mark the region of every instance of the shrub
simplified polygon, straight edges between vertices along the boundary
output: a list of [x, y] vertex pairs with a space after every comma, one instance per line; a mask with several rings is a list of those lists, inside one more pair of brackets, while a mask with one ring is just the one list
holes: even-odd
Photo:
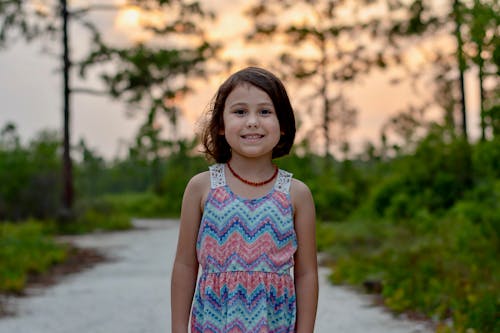
[[131, 217], [124, 212], [119, 210], [109, 202], [100, 198], [95, 199], [79, 201], [75, 207], [76, 215], [72, 221], [62, 221], [57, 224], [57, 232], [65, 234], [79, 234], [97, 231], [104, 231], [125, 230], [131, 228]]
[[311, 185], [311, 190], [313, 194], [318, 218], [328, 221], [341, 221], [347, 218], [347, 217], [354, 208], [354, 199], [351, 191], [350, 191], [333, 179], [326, 179], [323, 177], [317, 181], [319, 182]]
[[67, 255], [67, 251], [66, 247], [55, 242], [47, 231], [43, 226], [41, 222], [31, 220], [22, 224], [0, 223], [0, 264], [0, 292], [21, 292], [26, 284], [27, 278], [30, 273], [42, 273], [56, 263], [63, 261]]
[[150, 192], [144, 192], [140, 193], [133, 193], [113, 194], [103, 195], [100, 199], [112, 206], [115, 211], [120, 212], [131, 217], [169, 217], [178, 216], [180, 211], [180, 206], [179, 206], [182, 196], [174, 201], [170, 200], [167, 195], [160, 196]]
[[494, 297], [500, 271], [497, 261], [497, 248], [491, 236], [485, 237], [479, 225], [465, 219], [452, 219], [447, 217], [430, 224], [424, 220], [422, 228], [414, 228], [410, 221], [396, 225], [385, 222], [355, 222], [332, 224], [331, 232], [334, 236], [330, 245], [326, 247], [333, 256], [335, 264], [331, 280], [338, 284], [344, 282], [360, 285], [365, 281], [375, 279], [382, 283], [385, 304], [394, 311], [399, 312], [410, 310], [422, 312], [432, 318], [442, 319], [451, 318], [456, 332], [463, 332], [470, 327], [480, 332], [495, 332], [495, 315], [500, 307], [499, 299]]
[[6, 144], [0, 139], [0, 185], [0, 220], [9, 220], [14, 221], [29, 218], [50, 219], [56, 217], [60, 195], [60, 183], [58, 174], [60, 169], [60, 164], [58, 155], [59, 139], [57, 133], [46, 131], [39, 133], [35, 139], [31, 141], [28, 147], [23, 147], [19, 145]]

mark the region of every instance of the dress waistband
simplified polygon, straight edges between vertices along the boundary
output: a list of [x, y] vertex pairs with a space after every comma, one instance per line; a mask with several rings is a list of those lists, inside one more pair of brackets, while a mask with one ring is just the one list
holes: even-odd
[[285, 269], [278, 271], [253, 270], [225, 270], [225, 271], [209, 269], [203, 269], [202, 267], [202, 275], [216, 274], [233, 273], [247, 273], [251, 275], [254, 274], [264, 273], [268, 274], [285, 275], [291, 275], [291, 269]]

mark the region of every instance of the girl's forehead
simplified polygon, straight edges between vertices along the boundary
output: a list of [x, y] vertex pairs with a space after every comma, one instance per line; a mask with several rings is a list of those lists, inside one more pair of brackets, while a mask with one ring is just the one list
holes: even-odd
[[261, 88], [250, 82], [246, 81], [242, 81], [240, 82], [235, 84], [234, 86], [229, 93], [230, 93], [237, 89], [244, 90], [256, 89], [264, 91]]
[[272, 102], [271, 98], [266, 91], [250, 83], [245, 83], [240, 84], [236, 85], [229, 93], [226, 99], [226, 105], [229, 101], [242, 100], [253, 101], [258, 100], [262, 100], [268, 102]]

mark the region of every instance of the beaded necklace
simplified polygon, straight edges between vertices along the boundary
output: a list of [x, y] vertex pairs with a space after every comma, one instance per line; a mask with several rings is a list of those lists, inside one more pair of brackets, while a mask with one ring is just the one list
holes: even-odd
[[228, 161], [227, 165], [231, 173], [238, 179], [244, 183], [249, 185], [257, 187], [262, 186], [269, 183], [270, 182], [277, 176], [278, 172], [278, 167], [275, 165], [274, 164], [275, 170], [272, 176], [268, 179], [261, 182], [253, 182], [245, 179], [236, 173], [232, 168], [229, 162]]

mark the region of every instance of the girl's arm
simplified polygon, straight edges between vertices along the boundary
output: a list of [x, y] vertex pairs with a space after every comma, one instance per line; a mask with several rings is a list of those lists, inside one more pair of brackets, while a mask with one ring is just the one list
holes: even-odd
[[295, 179], [292, 184], [291, 193], [295, 211], [294, 220], [298, 243], [298, 247], [295, 256], [295, 262], [294, 273], [297, 303], [297, 312], [296, 333], [312, 333], [314, 329], [318, 299], [318, 274], [316, 244], [315, 233], [315, 208], [311, 192], [305, 184]]
[[199, 174], [191, 179], [185, 190], [182, 202], [180, 227], [176, 254], [173, 267], [171, 286], [171, 305], [172, 333], [188, 333], [189, 319], [192, 302], [195, 289], [199, 263], [198, 262], [196, 252], [196, 245], [197, 237], [201, 216], [201, 205], [203, 194], [206, 190], [205, 184], [206, 182], [204, 174]]

